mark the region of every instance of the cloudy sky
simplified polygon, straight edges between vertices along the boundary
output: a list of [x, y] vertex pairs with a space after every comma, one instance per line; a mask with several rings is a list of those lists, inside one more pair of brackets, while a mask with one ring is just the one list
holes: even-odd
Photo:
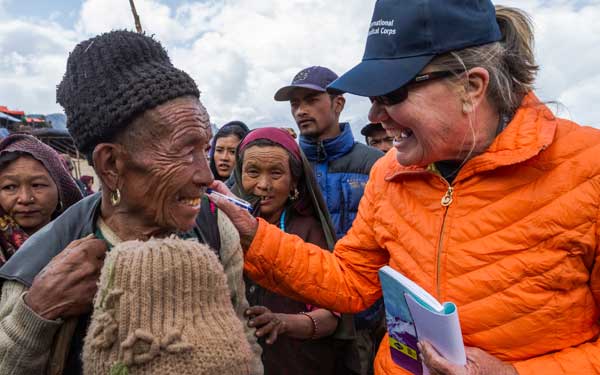
[[[256, 126], [271, 124], [293, 126], [288, 104], [274, 102], [271, 97], [278, 88], [288, 83], [297, 71], [309, 65], [324, 65], [341, 74], [361, 60], [374, 0], [196, 0], [135, 0], [145, 30], [158, 38], [166, 47], [175, 65], [190, 73], [202, 91], [202, 99], [211, 114], [212, 121], [219, 125], [235, 118]], [[55, 99], [55, 88], [64, 73], [68, 53], [77, 42], [108, 30], [134, 27], [128, 0], [0, 0], [0, 104], [34, 113], [62, 112]], [[537, 83], [537, 93], [543, 100], [557, 102], [553, 107], [561, 116], [570, 118], [580, 123], [600, 127], [600, 0], [502, 0], [495, 3], [521, 7], [532, 15], [536, 31], [536, 52], [541, 68]], [[349, 96], [342, 120], [351, 121], [355, 130], [365, 123], [369, 105], [366, 99]]]

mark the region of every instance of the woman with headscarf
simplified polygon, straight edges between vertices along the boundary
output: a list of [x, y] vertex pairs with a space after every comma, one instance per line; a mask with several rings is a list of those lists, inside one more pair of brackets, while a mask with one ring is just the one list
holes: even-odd
[[32, 136], [21, 134], [5, 137], [0, 144], [0, 266], [4, 264], [20, 247], [26, 239], [59, 215], [82, 197], [80, 192], [74, 181], [65, 169], [58, 153]]
[[[122, 30], [103, 34], [79, 43], [69, 55], [66, 72], [57, 90], [57, 99], [67, 114], [69, 131], [80, 151], [88, 160], [100, 182], [101, 191], [82, 200], [30, 238], [0, 270], [0, 276], [3, 280], [0, 304], [0, 374], [82, 374], [82, 350], [100, 270], [107, 250], [124, 241], [176, 236], [209, 245], [223, 265], [230, 294], [229, 309], [233, 309], [244, 329], [246, 338], [257, 353], [253, 356], [244, 348], [230, 365], [218, 356], [213, 358], [212, 368], [226, 374], [231, 367], [248, 369], [245, 374], [261, 374], [260, 351], [253, 330], [246, 326], [243, 314], [248, 306], [244, 291], [241, 250], [237, 233], [224, 214], [211, 222], [199, 221], [200, 202], [206, 188], [213, 180], [206, 157], [209, 135], [209, 116], [199, 99], [199, 90], [190, 76], [173, 66], [164, 48], [150, 36]], [[190, 312], [170, 309], [169, 318], [156, 317], [156, 323], [165, 330], [176, 329], [184, 340], [187, 333], [173, 321]], [[136, 374], [138, 361], [129, 357], [122, 363], [111, 363], [111, 372]], [[174, 336], [159, 342], [152, 340], [152, 352], [158, 358], [169, 355], [167, 349]], [[134, 349], [136, 358], [149, 349], [143, 340]], [[181, 293], [187, 298], [203, 291], [187, 289]], [[149, 272], [140, 272], [138, 282], [144, 283]], [[132, 308], [149, 308], [134, 301]], [[204, 229], [217, 227], [216, 236]], [[221, 337], [208, 337], [206, 342], [225, 339]], [[127, 347], [138, 343], [133, 337]], [[150, 266], [145, 262], [140, 270]]]
[[330, 85], [329, 90], [361, 95], [371, 99], [370, 122], [380, 122], [394, 139], [394, 148], [374, 165], [351, 230], [336, 245], [332, 255], [214, 196], [214, 202], [234, 220], [245, 246], [245, 274], [276, 292], [338, 311], [361, 311], [383, 295], [377, 270], [387, 265], [414, 281], [440, 301], [454, 301], [458, 307], [467, 364], [449, 363], [428, 342], [420, 342], [414, 353], [384, 337], [375, 361], [375, 373], [392, 375], [409, 373], [394, 361], [392, 355], [411, 356], [433, 374], [600, 374], [600, 209], [600, 131], [556, 117], [533, 93], [536, 70], [531, 22], [525, 13], [515, 8], [496, 7], [488, 0], [377, 0], [362, 62]]
[[234, 168], [236, 157], [236, 149], [240, 142], [249, 131], [248, 127], [242, 121], [231, 121], [220, 128], [214, 136], [211, 144], [210, 153], [210, 167], [214, 177], [216, 180], [227, 181], [229, 178]]
[[[297, 144], [287, 131], [277, 128], [260, 128], [250, 132], [239, 145], [234, 172], [234, 193], [253, 204], [257, 216], [277, 226], [287, 233], [294, 234], [324, 249], [332, 250], [334, 243], [334, 232], [321, 194], [318, 189], [312, 170]], [[247, 314], [250, 318], [249, 325], [256, 327], [263, 350], [263, 362], [266, 374], [334, 374], [336, 354], [333, 335], [338, 325], [339, 317], [329, 310], [317, 308], [262, 288], [250, 279], [246, 278], [246, 294], [251, 307]]]

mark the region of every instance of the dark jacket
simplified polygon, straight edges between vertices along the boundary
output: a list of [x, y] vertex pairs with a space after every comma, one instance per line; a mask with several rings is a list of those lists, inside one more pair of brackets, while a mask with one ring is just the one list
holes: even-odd
[[358, 210], [358, 205], [362, 196], [373, 164], [384, 155], [381, 151], [356, 142], [352, 134], [349, 123], [340, 123], [342, 133], [334, 138], [317, 142], [304, 136], [300, 136], [300, 146], [313, 167], [317, 180], [331, 216], [336, 232], [336, 238], [342, 238], [351, 226]]

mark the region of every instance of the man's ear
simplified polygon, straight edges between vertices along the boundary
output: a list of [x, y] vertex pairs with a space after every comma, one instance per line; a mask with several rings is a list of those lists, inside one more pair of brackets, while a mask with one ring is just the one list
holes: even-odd
[[462, 109], [465, 114], [473, 112], [478, 108], [480, 104], [486, 97], [487, 91], [489, 84], [489, 72], [485, 69], [481, 67], [476, 67], [471, 69], [466, 73], [467, 75], [462, 97], [463, 105]]
[[343, 95], [338, 95], [334, 97], [333, 96], [332, 105], [335, 113], [339, 116], [343, 110], [345, 105], [345, 99]]
[[112, 143], [100, 143], [94, 149], [93, 156], [94, 169], [99, 178], [109, 191], [113, 191], [120, 187], [119, 184], [125, 168], [124, 156], [125, 156], [123, 147], [121, 145]]

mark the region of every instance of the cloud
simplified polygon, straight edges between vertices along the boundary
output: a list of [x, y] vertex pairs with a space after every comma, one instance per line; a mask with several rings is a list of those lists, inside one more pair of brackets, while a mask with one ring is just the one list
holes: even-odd
[[600, 91], [591, 87], [600, 83], [600, 72], [597, 68], [600, 64], [600, 55], [597, 50], [600, 43], [600, 1], [566, 1], [562, 0], [546, 1], [515, 0], [507, 2], [508, 5], [524, 8], [532, 17], [535, 30], [536, 46], [536, 57], [541, 69], [536, 84], [538, 96], [543, 100], [559, 102], [558, 106], [553, 106], [560, 116], [570, 118], [583, 124], [593, 125], [600, 128], [600, 108], [597, 104], [600, 100]]
[[55, 89], [64, 72], [66, 64], [66, 57], [77, 41], [77, 36], [73, 31], [67, 30], [54, 23], [47, 23], [43, 25], [19, 20], [4, 19], [0, 24], [0, 103], [15, 108], [21, 108], [31, 112], [43, 113], [48, 112], [56, 112], [59, 108], [55, 101]]
[[[361, 0], [352, 0], [327, 4], [312, 0], [268, 1], [259, 2], [247, 0], [194, 2], [181, 4], [178, 8], [171, 8], [156, 0], [136, 1], [136, 6], [145, 32], [153, 34], [166, 45], [175, 65], [190, 73], [194, 77], [203, 93], [202, 98], [217, 123], [223, 123], [233, 119], [241, 119], [250, 123], [268, 124], [277, 123], [291, 123], [288, 105], [274, 102], [272, 98], [277, 88], [288, 83], [298, 70], [310, 65], [324, 65], [342, 73], [360, 60], [369, 20], [363, 15], [371, 12], [371, 5]], [[133, 22], [128, 2], [120, 0], [87, 0], [82, 7], [76, 29], [82, 34], [93, 35], [112, 29], [132, 28]], [[351, 99], [361, 104], [360, 113], [366, 119], [365, 112], [368, 107], [364, 99]], [[354, 117], [349, 109], [345, 117]], [[340, 20], [351, 21], [349, 25]]]
[[[325, 65], [342, 74], [361, 60], [373, 1], [355, 0], [328, 2], [313, 0], [227, 0], [182, 1], [176, 6], [168, 4], [166, 0], [135, 0], [144, 30], [163, 42], [175, 65], [190, 73], [197, 82], [202, 92], [202, 99], [215, 122], [221, 124], [235, 118], [255, 125], [278, 124], [293, 125], [288, 103], [273, 102], [273, 94], [278, 88], [288, 83], [298, 70], [311, 65]], [[536, 28], [536, 53], [541, 69], [537, 83], [538, 93], [543, 100], [558, 101], [564, 105], [559, 112], [579, 122], [600, 126], [600, 90], [596, 89], [600, 83], [597, 67], [600, 63], [597, 47], [600, 43], [600, 1], [530, 0], [507, 0], [502, 3], [523, 8], [531, 14]], [[77, 22], [69, 29], [44, 22], [42, 26], [11, 14], [10, 21], [0, 23], [0, 102], [32, 111], [56, 111], [54, 90], [63, 72], [68, 52], [78, 40], [113, 29], [133, 29], [133, 20], [128, 2], [121, 0], [85, 0], [78, 12]], [[352, 121], [355, 131], [367, 121], [368, 100], [348, 95], [346, 108], [342, 114], [343, 119]], [[5, 8], [0, 0], [0, 21]], [[11, 93], [10, 101], [6, 94], [7, 90]]]

